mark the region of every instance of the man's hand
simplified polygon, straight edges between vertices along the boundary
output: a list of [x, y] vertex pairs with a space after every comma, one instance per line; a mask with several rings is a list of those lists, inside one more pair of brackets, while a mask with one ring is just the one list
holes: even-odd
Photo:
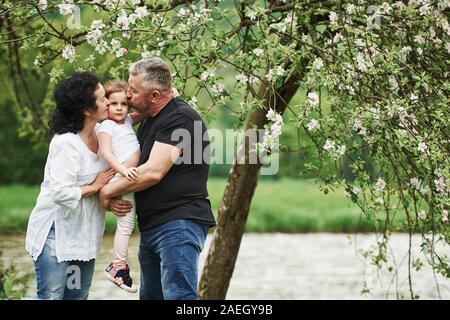
[[128, 214], [131, 210], [133, 208], [132, 203], [126, 200], [122, 200], [121, 198], [114, 198], [109, 201], [108, 210], [112, 212], [116, 215], [120, 217], [120, 216], [124, 216]]

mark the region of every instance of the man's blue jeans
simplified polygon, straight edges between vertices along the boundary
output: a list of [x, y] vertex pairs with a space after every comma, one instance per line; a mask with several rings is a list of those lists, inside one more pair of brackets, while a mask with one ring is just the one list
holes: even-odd
[[58, 263], [57, 261], [55, 247], [55, 231], [53, 226], [49, 233], [43, 250], [34, 264], [35, 268], [37, 287], [37, 295], [39, 299], [62, 300], [83, 300], [87, 299], [89, 292], [94, 272], [95, 259], [87, 261], [65, 261]]
[[139, 260], [141, 269], [140, 288], [140, 300], [197, 300], [198, 264], [200, 252], [202, 251], [207, 234], [208, 226], [189, 220], [174, 220], [141, 233], [139, 252]]

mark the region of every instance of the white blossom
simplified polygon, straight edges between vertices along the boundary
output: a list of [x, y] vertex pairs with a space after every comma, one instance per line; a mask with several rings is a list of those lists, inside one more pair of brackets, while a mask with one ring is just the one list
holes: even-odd
[[347, 14], [349, 14], [349, 15], [353, 14], [355, 7], [353, 4], [347, 4], [346, 9]]
[[313, 67], [314, 69], [319, 70], [324, 66], [324, 64], [321, 58], [316, 58], [313, 63]]
[[279, 124], [283, 122], [282, 116], [274, 110], [270, 108], [266, 115], [266, 117], [269, 121], [279, 123]]
[[259, 48], [255, 48], [253, 51], [254, 54], [258, 57], [262, 56], [263, 52], [264, 52], [263, 49]]
[[366, 72], [368, 71], [368, 67], [370, 67], [372, 66], [372, 62], [368, 59], [366, 59], [363, 53], [358, 53], [354, 59], [356, 61], [357, 65], [357, 69], [362, 72]]
[[431, 193], [431, 189], [427, 186], [428, 187], [424, 187], [420, 189], [420, 192], [424, 195], [430, 194]]
[[137, 19], [141, 19], [149, 15], [149, 13], [146, 6], [138, 6], [137, 8], [136, 6], [135, 13], [134, 11], [133, 16], [137, 18]]
[[100, 54], [102, 54], [106, 53], [108, 46], [107, 48], [107, 44], [105, 40], [101, 39], [96, 45], [94, 50]]
[[87, 43], [93, 46], [95, 46], [97, 45], [99, 40], [102, 36], [102, 33], [100, 29], [96, 29], [89, 31], [88, 34], [87, 33], [86, 38]]
[[419, 44], [425, 44], [425, 40], [421, 35], [417, 35], [416, 37], [415, 35], [414, 41], [418, 43]]
[[341, 40], [341, 35], [340, 33], [336, 33], [334, 37], [333, 38], [333, 43], [339, 43]]
[[75, 59], [76, 52], [75, 51], [75, 47], [74, 47], [71, 45], [66, 45], [63, 50], [62, 53], [62, 57], [67, 60], [71, 62]]
[[420, 184], [420, 180], [418, 178], [414, 177], [415, 178], [411, 178], [410, 181], [410, 185], [414, 188], [419, 189]]
[[285, 72], [284, 68], [280, 66], [278, 66], [274, 69], [269, 69], [267, 74], [265, 76], [268, 80], [270, 82], [276, 78], [276, 77], [283, 76]]
[[203, 81], [207, 80], [207, 79], [215, 76], [215, 70], [214, 68], [210, 68], [206, 70], [201, 74], [200, 79]]
[[449, 222], [448, 215], [448, 211], [446, 210], [442, 210], [441, 215], [441, 219], [444, 224], [447, 224]]
[[375, 186], [376, 188], [374, 189], [378, 192], [383, 192], [384, 189], [386, 185], [386, 182], [381, 178], [379, 178]]
[[93, 30], [96, 29], [102, 29], [106, 26], [105, 25], [102, 20], [94, 20], [91, 25], [91, 29]]
[[421, 152], [424, 153], [426, 153], [428, 148], [426, 144], [424, 142], [420, 142], [418, 145], [417, 149]]
[[74, 3], [73, 5], [73, 0], [65, 0], [65, 2], [64, 3], [58, 4], [59, 11], [62, 16], [63, 14], [63, 16], [72, 14], [75, 9], [76, 9], [76, 5]]
[[39, 9], [42, 10], [46, 10], [48, 5], [48, 4], [47, 0], [40, 0], [38, 4]]
[[381, 6], [381, 7], [385, 13], [389, 13], [392, 8], [391, 7], [389, 4], [390, 3], [384, 2]]
[[117, 58], [118, 58], [124, 55], [128, 50], [125, 48], [119, 48], [116, 52], [115, 54]]
[[213, 85], [211, 89], [212, 93], [216, 96], [220, 96], [221, 94], [222, 92], [223, 94], [224, 89], [224, 85], [218, 82], [214, 84]]
[[122, 11], [118, 17], [116, 21], [117, 26], [123, 30], [128, 30], [131, 22], [130, 18], [127, 16], [125, 11]]
[[177, 16], [181, 17], [185, 17], [183, 16], [190, 14], [183, 8], [182, 8], [178, 11]]
[[273, 69], [269, 69], [267, 75], [266, 73], [265, 78], [267, 78], [267, 79], [270, 83], [274, 78]]
[[250, 18], [251, 22], [252, 21], [256, 20], [257, 14], [254, 10], [247, 10], [245, 14], [246, 17]]
[[421, 220], [425, 220], [426, 218], [426, 212], [423, 210], [422, 210], [418, 212], [418, 218]]
[[311, 120], [307, 125], [307, 130], [313, 132], [320, 129], [320, 125], [318, 121], [315, 119], [311, 119]]
[[309, 93], [308, 94], [308, 103], [313, 107], [317, 106], [319, 104], [320, 100], [319, 95], [315, 92], [311, 92]]
[[393, 6], [397, 9], [397, 13], [401, 13], [404, 9], [405, 5], [402, 3], [404, 2], [398, 1], [396, 2], [395, 2]]
[[352, 193], [356, 195], [358, 195], [361, 191], [361, 189], [355, 186], [352, 188]]
[[423, 5], [419, 8], [419, 14], [423, 16], [424, 16], [430, 13], [431, 9], [430, 4], [428, 1], [425, 1]]
[[412, 51], [412, 47], [410, 46], [404, 46], [406, 47], [402, 47], [401, 52], [407, 55], [408, 53]]
[[398, 83], [394, 76], [390, 76], [389, 79], [389, 83], [391, 87], [391, 88], [393, 91], [397, 91], [399, 87]]
[[122, 44], [121, 43], [120, 41], [116, 39], [112, 39], [111, 42], [111, 46], [114, 48], [118, 47]]
[[248, 82], [248, 77], [243, 73], [239, 73], [239, 74], [235, 76], [236, 80], [239, 82], [244, 83], [244, 84]]
[[340, 156], [343, 156], [345, 153], [347, 149], [345, 145], [343, 145], [339, 146], [336, 150], [336, 154]]
[[324, 143], [323, 149], [324, 149], [328, 151], [333, 151], [335, 148], [335, 141], [327, 139], [325, 145]]
[[274, 109], [269, 109], [265, 117], [270, 121], [271, 121], [271, 125], [266, 126], [266, 129], [261, 143], [258, 143], [259, 148], [263, 151], [268, 151], [278, 147], [278, 141], [282, 131], [283, 121], [281, 114], [278, 114]]
[[447, 187], [443, 177], [438, 178], [440, 179], [435, 179], [434, 181], [436, 188], [437, 191], [442, 194], [446, 194], [448, 193], [446, 189], [447, 189]]
[[275, 69], [275, 74], [278, 76], [283, 76], [285, 72], [284, 68], [281, 66], [277, 66]]
[[364, 47], [365, 45], [365, 43], [363, 39], [358, 38], [357, 40], [356, 38], [354, 42], [357, 47]]
[[419, 97], [413, 93], [412, 92], [409, 99], [413, 102], [417, 102]]
[[197, 97], [195, 96], [193, 96], [188, 102], [188, 104], [192, 106], [195, 109], [199, 108], [198, 107], [197, 103], [198, 101]]
[[338, 14], [337, 16], [336, 12], [331, 11], [329, 15], [330, 23], [332, 25], [337, 25], [338, 21]]
[[436, 32], [433, 27], [430, 27], [429, 29], [430, 37], [433, 38], [436, 36]]
[[190, 103], [195, 104], [199, 101], [198, 100], [196, 96], [192, 96], [191, 101], [190, 99]]

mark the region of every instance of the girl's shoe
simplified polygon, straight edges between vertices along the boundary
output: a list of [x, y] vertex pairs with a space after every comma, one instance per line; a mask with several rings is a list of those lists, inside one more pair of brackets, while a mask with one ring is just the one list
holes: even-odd
[[125, 269], [116, 269], [113, 267], [113, 263], [111, 263], [105, 270], [107, 279], [114, 283], [115, 284], [122, 289], [128, 292], [133, 293], [137, 292], [137, 288], [133, 284], [132, 278], [130, 276], [130, 270], [127, 264]]

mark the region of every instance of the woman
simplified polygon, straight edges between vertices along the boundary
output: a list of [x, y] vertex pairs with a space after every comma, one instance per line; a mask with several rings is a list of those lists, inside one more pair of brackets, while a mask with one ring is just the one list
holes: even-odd
[[104, 212], [98, 201], [98, 192], [114, 175], [114, 169], [105, 170], [105, 163], [98, 155], [97, 122], [107, 118], [109, 102], [105, 96], [105, 91], [97, 76], [87, 72], [74, 74], [70, 77], [60, 82], [55, 91], [56, 108], [49, 127], [55, 135], [50, 142], [49, 152], [45, 168], [44, 178], [36, 205], [31, 214], [28, 224], [26, 239], [26, 249], [31, 255], [34, 261], [36, 276], [38, 299], [87, 299], [94, 271], [95, 258], [99, 251], [104, 230]]

